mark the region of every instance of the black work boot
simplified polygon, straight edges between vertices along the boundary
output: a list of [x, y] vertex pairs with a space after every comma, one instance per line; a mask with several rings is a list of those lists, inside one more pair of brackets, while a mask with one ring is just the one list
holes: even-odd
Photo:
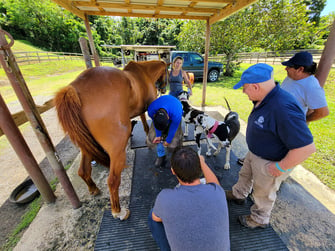
[[239, 205], [243, 205], [245, 203], [246, 199], [239, 199], [234, 196], [231, 190], [227, 190], [229, 191], [225, 191], [227, 201], [233, 201], [237, 204]]
[[163, 157], [158, 157], [155, 162], [155, 166], [156, 168], [163, 167], [165, 166], [166, 160], [166, 156], [161, 156]]
[[269, 227], [269, 224], [262, 224], [257, 222], [252, 219], [250, 215], [243, 215], [238, 217], [238, 222], [242, 225], [246, 227], [251, 229], [258, 228], [265, 228]]

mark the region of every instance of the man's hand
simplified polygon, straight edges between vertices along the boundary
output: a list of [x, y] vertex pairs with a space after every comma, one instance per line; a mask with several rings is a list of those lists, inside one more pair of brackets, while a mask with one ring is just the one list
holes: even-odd
[[156, 143], [154, 144], [159, 143], [161, 142], [161, 137], [155, 137], [153, 141], [153, 143]]
[[268, 171], [271, 176], [276, 177], [280, 176], [284, 173], [279, 170], [277, 168], [274, 161], [273, 163], [272, 161], [268, 167]]

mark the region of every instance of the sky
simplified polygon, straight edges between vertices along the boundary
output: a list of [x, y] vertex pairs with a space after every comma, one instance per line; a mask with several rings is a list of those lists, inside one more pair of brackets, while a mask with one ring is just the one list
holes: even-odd
[[335, 12], [335, 1], [333, 0], [328, 0], [326, 1], [326, 5], [325, 7], [321, 13], [321, 16], [324, 16], [330, 13], [331, 12]]

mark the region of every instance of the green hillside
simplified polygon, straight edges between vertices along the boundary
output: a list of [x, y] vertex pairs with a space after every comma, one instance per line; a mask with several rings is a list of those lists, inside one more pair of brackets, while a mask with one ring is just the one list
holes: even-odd
[[33, 46], [30, 42], [23, 40], [15, 40], [13, 47], [11, 47], [11, 50], [14, 52], [20, 52], [37, 51], [43, 51], [43, 50], [37, 47]]

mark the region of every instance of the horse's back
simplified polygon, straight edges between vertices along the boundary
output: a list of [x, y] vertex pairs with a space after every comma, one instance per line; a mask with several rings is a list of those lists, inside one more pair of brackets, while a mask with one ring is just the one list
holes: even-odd
[[117, 112], [117, 106], [114, 104], [123, 104], [129, 99], [131, 90], [130, 81], [124, 72], [116, 68], [108, 67], [95, 67], [85, 71], [76, 78], [71, 84], [77, 91], [83, 105], [83, 111], [85, 114], [85, 109], [89, 109], [90, 111], [93, 109], [100, 111], [99, 114], [102, 112], [111, 112], [111, 109]]
[[96, 67], [88, 69], [81, 73], [71, 84], [76, 88], [78, 92], [85, 92], [94, 90], [98, 88], [105, 88], [103, 87], [110, 88], [112, 84], [113, 86], [123, 85], [121, 86], [129, 85], [129, 81], [127, 77], [122, 70], [116, 68], [110, 67], [103, 67], [99, 66], [101, 67]]

